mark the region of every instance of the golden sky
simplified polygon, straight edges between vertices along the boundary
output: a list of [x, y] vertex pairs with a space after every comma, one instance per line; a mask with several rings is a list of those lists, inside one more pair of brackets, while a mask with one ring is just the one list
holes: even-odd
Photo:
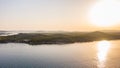
[[[93, 22], [89, 20], [89, 15], [88, 17], [91, 8], [97, 3], [95, 2], [100, 2], [97, 0], [51, 0], [53, 1], [49, 0], [0, 0], [0, 30], [50, 30], [54, 31], [52, 30], [58, 31], [56, 30], [71, 31], [86, 31], [103, 30], [119, 30], [120, 26], [120, 24], [119, 24], [112, 26], [103, 27], [95, 25], [96, 24], [90, 23]], [[100, 18], [98, 21], [101, 20]], [[108, 0], [107, 2], [109, 2]]]

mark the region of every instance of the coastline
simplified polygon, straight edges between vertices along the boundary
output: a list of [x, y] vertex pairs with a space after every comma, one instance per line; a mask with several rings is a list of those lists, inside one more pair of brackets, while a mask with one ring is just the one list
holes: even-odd
[[89, 42], [103, 40], [119, 40], [120, 38], [120, 34], [116, 33], [108, 33], [96, 31], [94, 32], [87, 32], [83, 33], [79, 32], [75, 33], [77, 32], [73, 32], [57, 33], [20, 33], [15, 35], [5, 36], [0, 36], [0, 43], [24, 43], [32, 45], [36, 45], [47, 44], [66, 44], [80, 42]]

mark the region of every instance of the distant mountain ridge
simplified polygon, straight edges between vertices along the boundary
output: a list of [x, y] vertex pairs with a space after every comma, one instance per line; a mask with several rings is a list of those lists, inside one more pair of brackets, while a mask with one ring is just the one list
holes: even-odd
[[99, 32], [109, 32], [120, 33], [120, 30], [102, 30]]

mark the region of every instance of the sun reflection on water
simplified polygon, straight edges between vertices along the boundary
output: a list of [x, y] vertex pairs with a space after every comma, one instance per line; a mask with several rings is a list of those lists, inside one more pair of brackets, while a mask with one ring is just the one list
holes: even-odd
[[99, 63], [98, 66], [100, 68], [104, 68], [105, 66], [105, 64], [107, 57], [108, 52], [111, 46], [111, 43], [108, 41], [104, 40], [97, 43], [97, 51], [98, 49], [97, 55]]

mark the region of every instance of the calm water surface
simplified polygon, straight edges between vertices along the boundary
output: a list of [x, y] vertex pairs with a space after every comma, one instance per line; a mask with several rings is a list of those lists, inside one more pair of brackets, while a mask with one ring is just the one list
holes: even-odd
[[101, 41], [86, 43], [76, 43], [72, 44], [56, 45], [42, 45], [34, 46], [26, 44], [12, 43], [4, 44], [0, 44], [0, 68], [120, 68], [120, 40], [114, 41], [107, 41], [103, 40]]

